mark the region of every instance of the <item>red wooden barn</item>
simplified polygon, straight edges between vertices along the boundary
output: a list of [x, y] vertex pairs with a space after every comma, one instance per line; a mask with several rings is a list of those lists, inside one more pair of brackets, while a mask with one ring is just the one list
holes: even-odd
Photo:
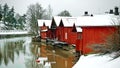
[[58, 40], [58, 38], [57, 33], [59, 29], [58, 28], [60, 21], [61, 17], [59, 16], [54, 16], [52, 19], [52, 20], [49, 31], [49, 38], [51, 39]]
[[[70, 44], [75, 44], [77, 36], [77, 34], [78, 33], [71, 31], [75, 28], [77, 27], [73, 27], [73, 25], [77, 20], [77, 18], [73, 17], [60, 17], [61, 19], [59, 25], [56, 30], [56, 37], [59, 41], [66, 42]], [[73, 38], [75, 39], [72, 39]]]
[[48, 31], [50, 27], [51, 23], [51, 20], [38, 20], [39, 32], [40, 35], [42, 39], [46, 39], [47, 37]]
[[[51, 35], [54, 36], [53, 38], [60, 41], [67, 42], [68, 40], [68, 34], [72, 31], [73, 27], [73, 23], [75, 23], [75, 22], [71, 20], [75, 18], [69, 17], [56, 16], [54, 17], [53, 17], [51, 25], [51, 33], [52, 31]], [[76, 20], [77, 20], [77, 19], [76, 18]]]
[[76, 47], [76, 48], [78, 51], [84, 53], [82, 54], [86, 54], [92, 52], [92, 51], [89, 47], [91, 46], [89, 45], [98, 44], [103, 44], [105, 43], [105, 39], [110, 35], [113, 33], [114, 33], [115, 29], [114, 25], [112, 24], [119, 22], [118, 19], [119, 17], [112, 14], [108, 14], [106, 15], [100, 15], [86, 16], [82, 16], [78, 18], [77, 23], [75, 23], [76, 26], [80, 26], [82, 29], [82, 40], [77, 40]]
[[[64, 30], [64, 41], [70, 44], [75, 44], [77, 39], [78, 39], [78, 35], [77, 30], [74, 24], [75, 22], [76, 24], [76, 18], [71, 18], [73, 17], [65, 19], [68, 21], [66, 22], [63, 21], [64, 27], [63, 32]], [[66, 25], [66, 23], [67, 23], [67, 24]]]
[[49, 31], [50, 38], [56, 40], [68, 43], [69, 44], [76, 44], [76, 40], [81, 39], [81, 37], [82, 33], [81, 35], [82, 30], [81, 27], [76, 27], [74, 23], [78, 22], [77, 21], [77, 17], [66, 17], [57, 16], [53, 17], [51, 25], [50, 33]]

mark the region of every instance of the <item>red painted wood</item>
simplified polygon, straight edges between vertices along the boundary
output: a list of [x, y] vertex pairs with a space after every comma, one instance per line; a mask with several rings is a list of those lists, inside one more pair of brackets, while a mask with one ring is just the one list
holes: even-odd
[[113, 33], [114, 33], [115, 29], [114, 27], [82, 27], [83, 31], [82, 33], [83, 37], [82, 35], [83, 41], [82, 40], [83, 44], [82, 42], [83, 49], [83, 53], [86, 54], [92, 52], [92, 51], [89, 47], [93, 44], [104, 44], [105, 43], [105, 39], [110, 35]]
[[41, 32], [41, 38], [44, 39], [47, 37], [46, 34], [46, 32]]
[[68, 35], [68, 43], [71, 44], [76, 44], [77, 36], [77, 32], [70, 32]]
[[48, 27], [47, 26], [44, 26], [40, 27], [40, 34], [42, 39], [45, 39], [47, 36], [47, 31], [43, 31], [46, 30], [48, 30]]

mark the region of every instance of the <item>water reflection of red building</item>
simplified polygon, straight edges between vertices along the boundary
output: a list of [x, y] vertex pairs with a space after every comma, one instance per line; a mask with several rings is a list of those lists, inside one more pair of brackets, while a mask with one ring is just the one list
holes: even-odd
[[[72, 55], [68, 56], [63, 52], [60, 51], [60, 49], [58, 49], [54, 51], [53, 51], [51, 47], [48, 46], [48, 47], [45, 45], [41, 45], [40, 48], [40, 52], [39, 57], [48, 57], [48, 61], [45, 62], [51, 62], [52, 68], [72, 68], [73, 64], [73, 56]], [[65, 55], [67, 56], [62, 56]], [[61, 54], [61, 55], [60, 56], [60, 54]]]
[[46, 45], [45, 47], [45, 45], [41, 45], [40, 48], [40, 56], [43, 57], [47, 57]]

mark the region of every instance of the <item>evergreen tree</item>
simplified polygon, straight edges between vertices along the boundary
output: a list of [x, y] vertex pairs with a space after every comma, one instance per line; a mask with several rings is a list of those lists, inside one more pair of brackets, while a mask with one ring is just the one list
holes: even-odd
[[6, 3], [3, 7], [3, 21], [6, 26], [7, 23], [6, 22], [7, 16], [9, 9], [8, 5]]
[[2, 18], [2, 14], [0, 12], [0, 22]]
[[0, 4], [0, 21], [2, 18], [2, 6]]
[[7, 22], [6, 25], [8, 28], [9, 29], [14, 29], [15, 27], [15, 25], [17, 22], [14, 16], [15, 11], [14, 13], [14, 7], [13, 7], [10, 9], [9, 10], [6, 16], [5, 21]]
[[23, 24], [26, 24], [26, 15], [24, 14], [23, 16], [19, 16], [18, 20], [19, 26], [18, 24], [18, 28], [24, 30], [22, 29], [26, 26]]
[[10, 8], [9, 7], [6, 3], [3, 7], [0, 5], [0, 21], [1, 19], [4, 23], [6, 27], [5, 28], [5, 29], [12, 30], [17, 28], [18, 29], [23, 29], [24, 27], [25, 22], [26, 24], [26, 17], [25, 19], [26, 15], [20, 16], [20, 15], [17, 17], [15, 17], [15, 14], [14, 7]]
[[7, 16], [6, 21], [9, 23], [7, 25], [12, 27], [12, 25], [13, 27], [15, 22], [14, 21], [14, 8], [11, 8], [8, 13]]

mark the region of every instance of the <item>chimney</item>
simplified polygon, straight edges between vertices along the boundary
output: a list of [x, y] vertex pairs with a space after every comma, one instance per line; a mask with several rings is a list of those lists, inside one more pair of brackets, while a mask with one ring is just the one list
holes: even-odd
[[93, 17], [93, 14], [89, 15], [92, 17]]
[[84, 16], [89, 16], [88, 13], [88, 11], [85, 11], [84, 14]]
[[112, 9], [111, 8], [109, 14], [113, 14], [114, 13]]
[[119, 15], [119, 10], [118, 9], [120, 8], [116, 7], [115, 8], [115, 12], [114, 13], [115, 15]]

